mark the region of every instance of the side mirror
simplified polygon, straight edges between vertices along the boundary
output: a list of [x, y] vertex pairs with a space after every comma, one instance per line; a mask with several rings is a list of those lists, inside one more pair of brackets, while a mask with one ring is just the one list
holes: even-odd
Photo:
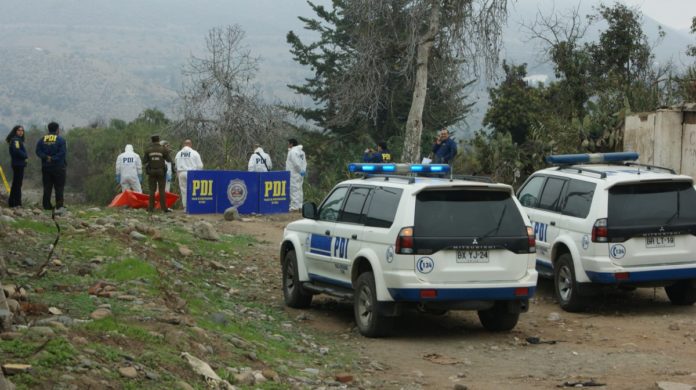
[[315, 203], [311, 202], [308, 202], [303, 204], [302, 209], [302, 214], [303, 218], [316, 220], [318, 218], [317, 207]]

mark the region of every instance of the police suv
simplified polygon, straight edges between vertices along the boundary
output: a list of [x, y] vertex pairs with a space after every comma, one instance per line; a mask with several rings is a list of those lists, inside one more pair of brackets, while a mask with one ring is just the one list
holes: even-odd
[[349, 164], [350, 172], [362, 172], [366, 176], [338, 183], [318, 207], [313, 203], [304, 203], [302, 210], [304, 219], [287, 224], [280, 249], [285, 304], [297, 308], [309, 307], [314, 294], [323, 293], [353, 301], [355, 320], [360, 333], [371, 338], [388, 334], [396, 317], [406, 308], [416, 308], [426, 312], [443, 313], [449, 310], [476, 310], [483, 326], [490, 331], [505, 331], [513, 328], [535, 290], [537, 274], [534, 268], [535, 246], [533, 229], [509, 185], [461, 179], [408, 176], [414, 173], [434, 173], [443, 176], [450, 168], [445, 165], [371, 164]]
[[612, 285], [629, 288], [642, 287], [664, 287], [671, 302], [677, 305], [692, 305], [696, 300], [696, 191], [691, 177], [677, 174], [670, 169], [635, 163], [639, 154], [631, 152], [599, 154], [561, 155], [547, 157], [547, 162], [558, 165], [538, 171], [529, 177], [516, 194], [533, 224], [537, 242], [537, 268], [542, 276], [553, 277], [556, 297], [565, 311], [578, 311], [584, 307], [586, 297], [598, 285]]

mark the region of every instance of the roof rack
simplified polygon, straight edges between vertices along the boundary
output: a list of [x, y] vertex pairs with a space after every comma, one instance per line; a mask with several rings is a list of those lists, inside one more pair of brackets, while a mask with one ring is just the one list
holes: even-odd
[[653, 165], [648, 164], [644, 164], [632, 162], [625, 162], [621, 165], [628, 166], [634, 166], [643, 167], [649, 170], [657, 169], [666, 171], [671, 173], [672, 174], [676, 174], [675, 170], [671, 169], [671, 168]]
[[397, 175], [381, 174], [365, 174], [363, 177], [364, 180], [371, 179], [383, 179], [383, 181], [388, 181], [391, 179], [397, 179], [404, 180], [408, 182], [408, 184], [412, 184], [415, 183], [416, 177], [412, 176]]
[[458, 175], [452, 175], [451, 179], [464, 180], [481, 182], [488, 183], [494, 183], [493, 179], [491, 177], [487, 176], [467, 175], [460, 174]]
[[570, 170], [574, 170], [581, 174], [585, 172], [599, 175], [599, 177], [603, 179], [607, 177], [606, 172], [585, 168], [578, 167], [570, 165], [562, 165], [557, 167], [557, 170], [562, 170], [566, 169]]

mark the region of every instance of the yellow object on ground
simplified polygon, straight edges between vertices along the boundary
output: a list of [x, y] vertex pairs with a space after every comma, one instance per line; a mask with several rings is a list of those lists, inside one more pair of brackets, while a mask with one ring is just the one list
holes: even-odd
[[0, 167], [0, 177], [1, 177], [5, 188], [8, 194], [9, 194], [10, 190], [10, 187], [8, 183], [7, 179], [1, 166]]

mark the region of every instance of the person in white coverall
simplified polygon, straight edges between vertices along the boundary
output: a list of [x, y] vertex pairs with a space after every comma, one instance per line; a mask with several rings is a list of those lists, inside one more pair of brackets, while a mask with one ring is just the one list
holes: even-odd
[[142, 164], [140, 156], [133, 151], [133, 146], [129, 144], [125, 146], [125, 151], [117, 156], [116, 167], [116, 181], [121, 187], [123, 192], [130, 190], [140, 193], [142, 192], [141, 182], [142, 180]]
[[288, 139], [288, 152], [286, 162], [286, 168], [290, 173], [290, 211], [294, 211], [298, 210], [302, 207], [303, 199], [303, 191], [302, 187], [304, 177], [306, 173], [306, 162], [305, 153], [302, 149], [302, 145], [298, 145], [298, 141], [295, 139]]
[[183, 148], [175, 155], [175, 165], [177, 169], [177, 179], [179, 183], [182, 204], [185, 210], [186, 208], [187, 186], [187, 172], [191, 170], [199, 170], [203, 169], [203, 164], [198, 152], [192, 149], [192, 141], [188, 139], [183, 142]]
[[272, 168], [272, 162], [270, 157], [258, 144], [250, 158], [248, 165], [248, 172], [269, 172]]
[[[169, 162], [165, 161], [166, 169], [167, 169], [166, 173], [165, 182], [165, 190], [166, 192], [170, 192], [172, 180], [173, 180], [172, 171], [172, 164]], [[163, 139], [160, 143], [160, 144], [169, 150], [171, 156], [171, 146], [168, 141], [164, 140]]]

